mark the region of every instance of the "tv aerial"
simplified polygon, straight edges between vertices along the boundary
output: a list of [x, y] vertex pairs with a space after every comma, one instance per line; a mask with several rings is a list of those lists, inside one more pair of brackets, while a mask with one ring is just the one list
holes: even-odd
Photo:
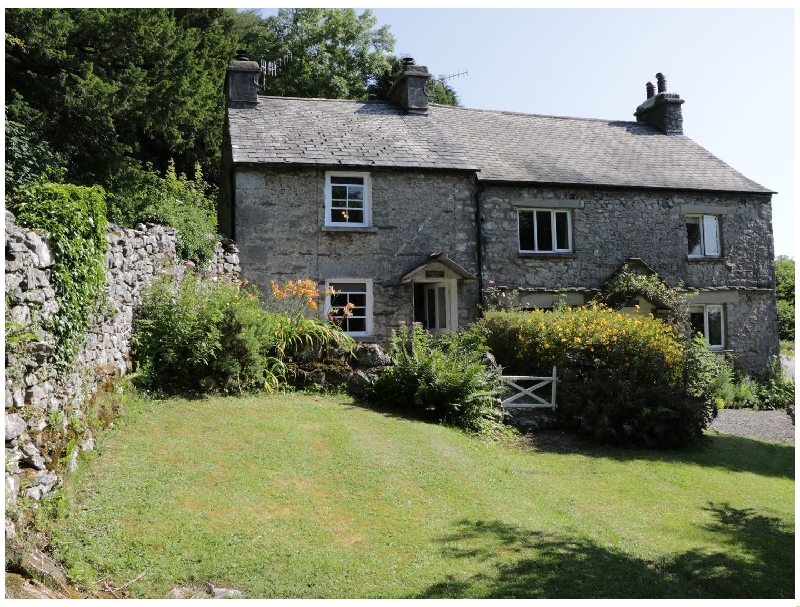
[[267, 77], [277, 77], [279, 69], [292, 61], [292, 54], [290, 50], [284, 55], [276, 59], [272, 60], [261, 59], [260, 64], [260, 71], [255, 77], [255, 84], [262, 89], [266, 88], [266, 83]]

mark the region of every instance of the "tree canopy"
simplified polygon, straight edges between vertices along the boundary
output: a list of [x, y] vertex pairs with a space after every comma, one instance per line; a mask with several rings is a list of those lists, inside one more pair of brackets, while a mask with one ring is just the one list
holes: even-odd
[[368, 9], [359, 14], [353, 9], [302, 8], [298, 9], [281, 9], [278, 14], [259, 21], [253, 19], [253, 13], [240, 18], [242, 41], [251, 58], [274, 60], [291, 57], [289, 61], [282, 65], [275, 76], [268, 77], [267, 90], [268, 95], [344, 99], [366, 99], [369, 82], [387, 70], [395, 41], [387, 26], [377, 27], [377, 20]]
[[[241, 47], [255, 60], [289, 58], [267, 82], [267, 94], [281, 96], [364, 99], [384, 99], [402, 64], [391, 52], [395, 41], [387, 26], [379, 26], [370, 10], [305, 8], [280, 10], [277, 15], [263, 18], [254, 10], [190, 8], [83, 8], [6, 8], [6, 192], [10, 192], [42, 175], [81, 185], [102, 185], [109, 193], [110, 219], [128, 224], [141, 216], [141, 195], [155, 175], [166, 175], [172, 165], [177, 174], [195, 175], [199, 165], [204, 182], [218, 183], [225, 103], [223, 87], [227, 64]], [[446, 86], [434, 88], [433, 103], [458, 103], [456, 93]]]
[[221, 9], [6, 9], [6, 116], [45, 140], [69, 169], [69, 181], [110, 185], [131, 161], [141, 165], [150, 163], [162, 172], [173, 157], [179, 171], [191, 173], [198, 162], [210, 173], [220, 152], [223, 110], [222, 88], [226, 65], [237, 46], [229, 14]]

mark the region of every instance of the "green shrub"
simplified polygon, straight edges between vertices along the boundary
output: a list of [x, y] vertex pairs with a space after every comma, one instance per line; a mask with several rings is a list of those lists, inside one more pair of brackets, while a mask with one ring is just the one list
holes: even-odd
[[47, 176], [54, 181], [61, 181], [57, 177], [63, 170], [64, 162], [62, 157], [53, 151], [46, 139], [39, 132], [32, 131], [24, 125], [8, 118], [8, 106], [6, 106], [5, 135], [5, 191], [7, 196], [25, 185], [34, 183], [43, 176]]
[[501, 386], [498, 372], [485, 364], [484, 355], [486, 350], [473, 334], [456, 335], [452, 332], [434, 336], [416, 323], [411, 330], [403, 324], [392, 336], [391, 354], [393, 362], [375, 382], [368, 397], [370, 400], [401, 408], [421, 417], [456, 426], [472, 431], [480, 431], [486, 427], [492, 409], [497, 407], [497, 399]]
[[144, 292], [134, 325], [132, 355], [139, 365], [138, 384], [147, 389], [164, 391], [168, 393], [221, 391], [236, 392], [277, 388], [286, 378], [288, 359], [303, 350], [346, 345], [351, 340], [336, 327], [315, 318], [291, 317], [266, 309], [261, 302], [261, 295], [253, 285], [245, 282], [215, 281], [190, 273], [179, 284], [168, 278], [155, 283]]
[[767, 410], [782, 409], [794, 402], [794, 381], [786, 376], [778, 356], [770, 362], [768, 371], [763, 377], [754, 378], [736, 369], [728, 356], [709, 351], [706, 343], [702, 336], [696, 336], [687, 353], [687, 361], [688, 391], [708, 404], [720, 408], [749, 408], [759, 410]]
[[549, 375], [553, 366], [571, 369], [576, 377], [572, 382], [559, 381], [557, 416], [566, 428], [590, 435], [600, 442], [651, 447], [671, 447], [699, 441], [711, 418], [713, 407], [706, 402], [696, 384], [692, 393], [687, 370], [689, 363], [680, 332], [666, 323], [653, 319], [617, 313], [601, 305], [591, 305], [586, 308], [523, 312], [488, 312], [471, 329], [485, 338], [486, 344], [507, 373], [518, 375]]
[[160, 183], [158, 189], [152, 193], [151, 203], [143, 210], [145, 220], [170, 226], [177, 229], [177, 253], [181, 258], [195, 262], [201, 268], [205, 268], [213, 257], [217, 239], [217, 229], [216, 208], [213, 201], [205, 196], [206, 185], [203, 181], [199, 165], [196, 168], [195, 182], [188, 180], [184, 174], [176, 175], [174, 162], [171, 161], [165, 177]]
[[177, 253], [183, 259], [195, 262], [202, 270], [213, 257], [217, 240], [216, 204], [214, 189], [204, 182], [198, 165], [193, 182], [183, 174], [177, 175], [174, 162], [170, 162], [163, 178], [150, 167], [146, 172], [133, 163], [122, 170], [113, 185], [114, 190], [110, 198], [109, 218], [115, 222], [129, 226], [139, 222], [151, 222], [171, 227], [177, 230]]
[[787, 376], [783, 368], [779, 357], [774, 357], [769, 366], [768, 372], [761, 382], [758, 383], [757, 388], [758, 401], [757, 408], [762, 409], [784, 409], [794, 404], [795, 398], [795, 382]]
[[104, 300], [105, 268], [104, 252], [107, 246], [105, 191], [99, 187], [84, 187], [67, 184], [37, 182], [22, 187], [8, 199], [9, 208], [15, 215], [19, 225], [47, 234], [54, 264], [50, 276], [59, 304], [58, 312], [43, 325], [56, 339], [55, 365], [60, 372], [69, 368], [88, 327]]
[[562, 308], [553, 312], [540, 310], [525, 311], [489, 311], [470, 329], [481, 335], [489, 349], [508, 373], [522, 375], [549, 375], [553, 366], [564, 367], [573, 358], [599, 359], [609, 368], [623, 368], [640, 379], [643, 385], [677, 381], [682, 376], [683, 347], [674, 330], [660, 321], [617, 313], [601, 305], [593, 305], [576, 309]]
[[281, 361], [272, 355], [275, 347], [274, 316], [261, 308], [257, 294], [249, 290], [242, 290], [238, 284], [229, 282], [214, 283], [189, 273], [184, 279], [177, 284], [168, 277], [156, 282], [144, 292], [134, 324], [132, 342], [132, 355], [139, 365], [137, 384], [147, 389], [158, 389], [170, 393], [185, 391], [195, 392], [219, 390], [227, 392], [276, 387], [282, 379]]

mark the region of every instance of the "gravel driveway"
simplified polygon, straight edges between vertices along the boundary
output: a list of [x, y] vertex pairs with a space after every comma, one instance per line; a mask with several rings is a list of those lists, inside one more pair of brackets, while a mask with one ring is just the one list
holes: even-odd
[[760, 411], [725, 409], [720, 409], [716, 418], [712, 422], [709, 429], [716, 432], [754, 438], [767, 441], [795, 443], [795, 427], [785, 410], [767, 411]]

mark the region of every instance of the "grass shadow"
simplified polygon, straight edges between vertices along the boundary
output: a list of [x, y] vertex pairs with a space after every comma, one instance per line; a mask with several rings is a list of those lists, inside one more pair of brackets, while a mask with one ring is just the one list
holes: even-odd
[[[747, 472], [769, 477], [795, 479], [795, 446], [791, 443], [768, 443], [756, 439], [725, 434], [707, 435], [707, 442], [702, 445], [672, 450], [653, 450], [607, 446], [596, 443], [589, 438], [555, 429], [521, 434], [519, 445], [537, 452], [568, 454], [573, 453], [591, 457], [606, 458], [621, 462], [641, 460], [685, 463], [737, 472]], [[391, 418], [437, 423], [435, 421], [399, 408], [370, 402], [365, 399], [355, 398], [351, 401], [353, 407], [369, 410]]]
[[427, 416], [404, 408], [371, 401], [363, 397], [352, 396], [352, 407], [371, 411], [382, 415], [389, 418], [408, 420], [429, 423], [438, 423], [431, 415]]
[[573, 539], [494, 521], [463, 520], [455, 523], [452, 533], [437, 540], [442, 554], [452, 561], [476, 561], [481, 573], [463, 576], [451, 575], [425, 589], [413, 598], [707, 598], [790, 598], [794, 596], [794, 531], [784, 527], [778, 519], [762, 516], [749, 509], [736, 509], [727, 504], [709, 503], [704, 509], [712, 514], [714, 522], [705, 529], [720, 536], [717, 542], [732, 549], [720, 551], [694, 549], [674, 555], [657, 562], [642, 560], [613, 547], [603, 546], [589, 539]]
[[721, 469], [733, 472], [747, 472], [768, 477], [795, 479], [795, 445], [788, 443], [768, 443], [755, 439], [724, 434], [720, 434], [709, 438], [708, 444], [673, 450], [644, 450], [640, 449], [603, 447], [584, 442], [585, 449], [581, 453], [588, 456], [606, 458], [621, 462], [640, 460], [681, 463]]

